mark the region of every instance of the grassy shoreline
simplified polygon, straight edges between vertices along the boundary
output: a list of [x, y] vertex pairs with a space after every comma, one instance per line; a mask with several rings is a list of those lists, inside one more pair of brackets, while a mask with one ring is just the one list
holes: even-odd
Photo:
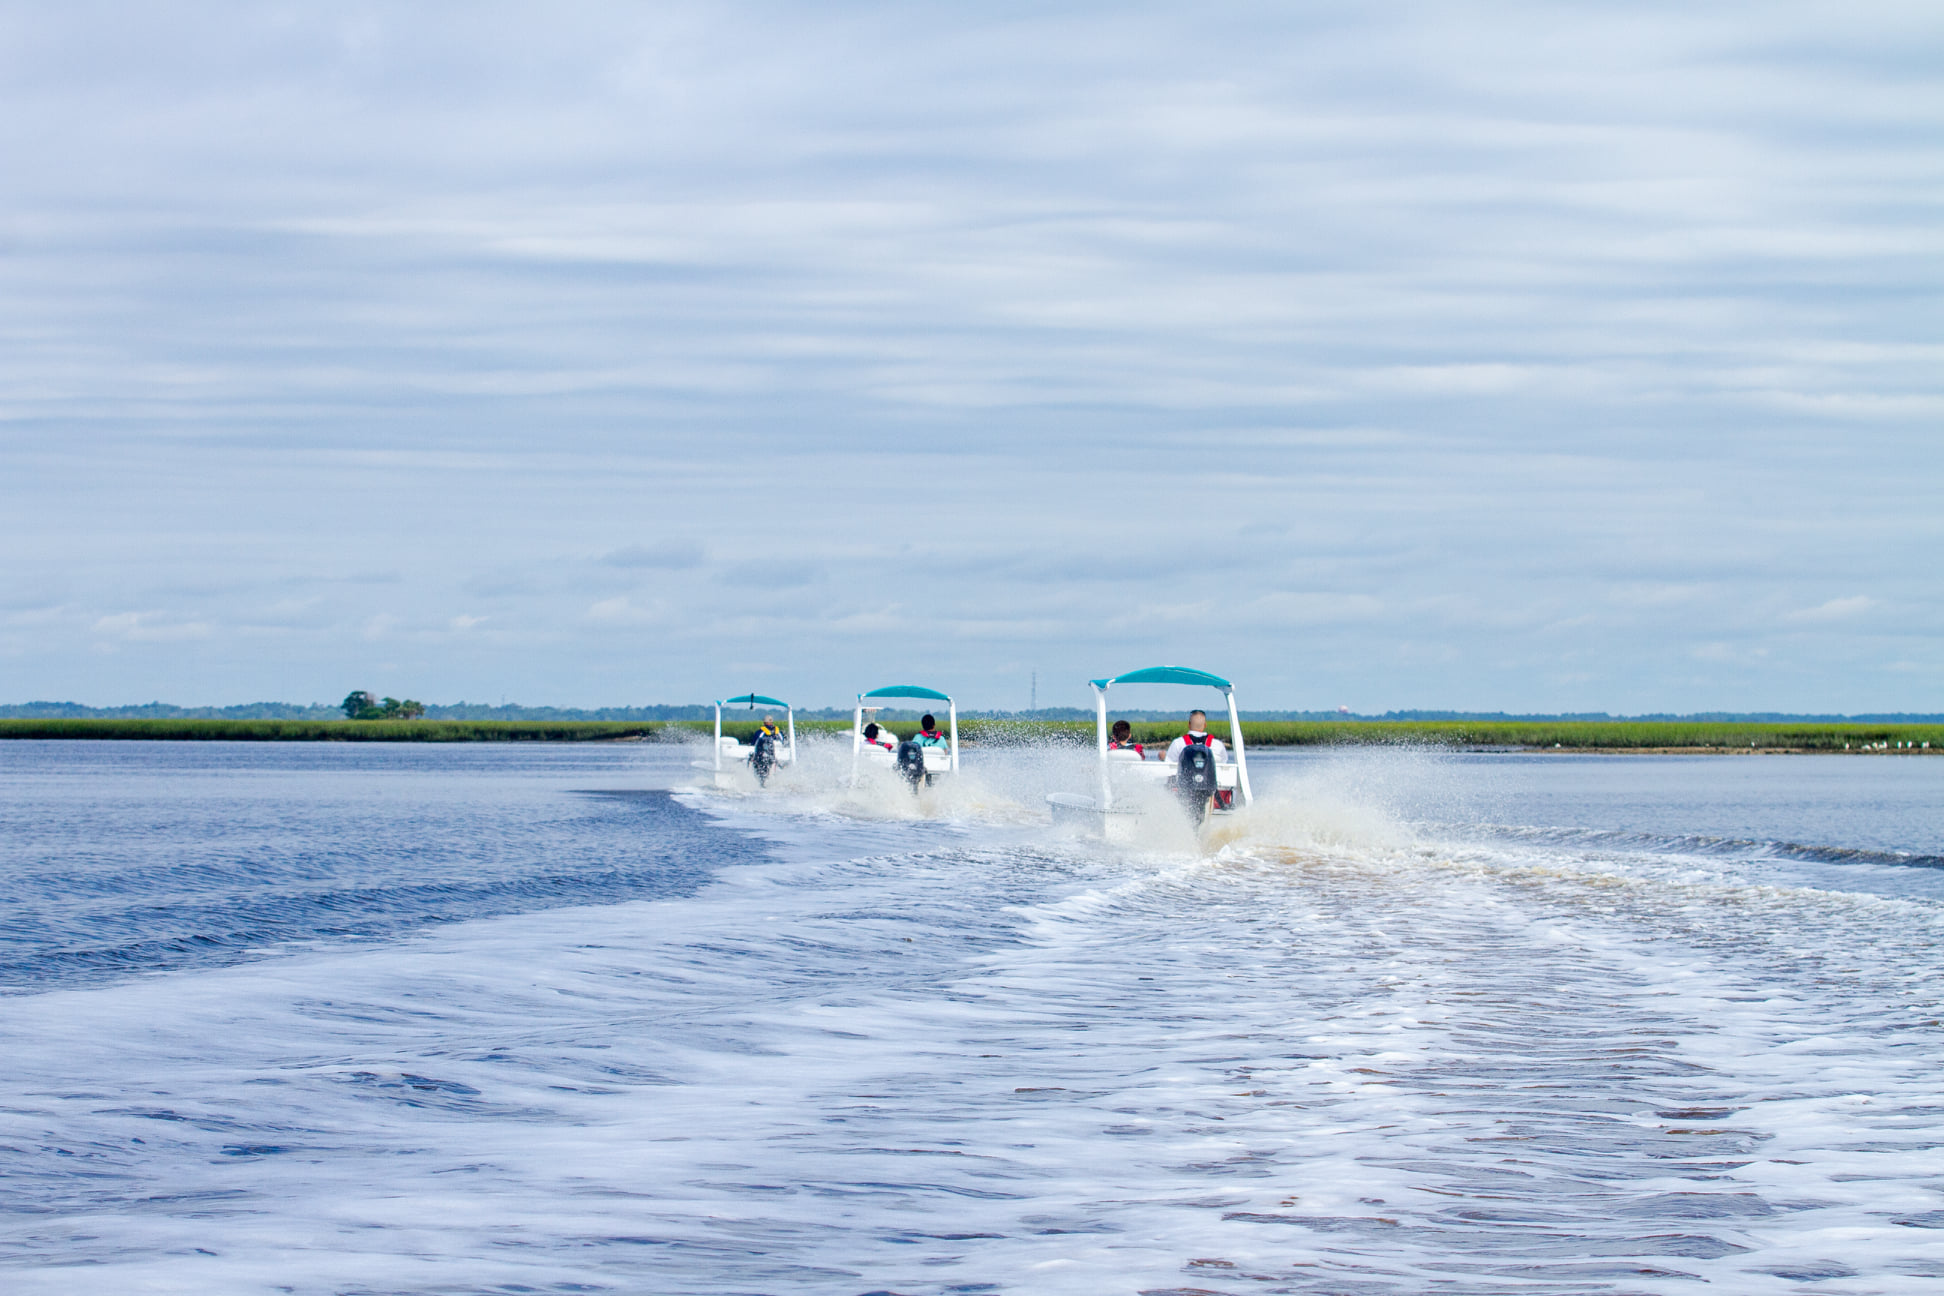
[[[1468, 749], [1582, 752], [1641, 752], [1764, 753], [1870, 751], [1944, 754], [1944, 725], [1753, 723], [1649, 721], [1525, 722], [1516, 721], [1264, 721], [1245, 724], [1250, 746], [1414, 745]], [[65, 719], [0, 719], [0, 739], [391, 742], [584, 742], [705, 736], [713, 729], [709, 721], [324, 721], [184, 719]], [[961, 722], [961, 737], [969, 743], [1093, 742], [1093, 725], [1085, 721], [968, 720]], [[1151, 746], [1167, 742], [1181, 731], [1178, 723], [1137, 722], [1135, 739]], [[848, 732], [846, 721], [805, 721], [797, 724], [799, 734]], [[753, 721], [725, 723], [724, 732], [747, 739], [756, 729]], [[1226, 738], [1227, 723], [1216, 722], [1210, 730]]]

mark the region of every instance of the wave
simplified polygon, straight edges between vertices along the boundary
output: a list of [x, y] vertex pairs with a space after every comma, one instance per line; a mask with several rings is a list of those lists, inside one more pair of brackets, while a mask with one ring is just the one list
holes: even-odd
[[759, 843], [681, 805], [665, 792], [588, 792], [581, 795], [605, 809], [551, 825], [560, 831], [550, 842], [500, 841], [496, 850], [469, 834], [435, 843], [375, 843], [369, 850], [261, 844], [254, 850], [227, 843], [203, 856], [181, 843], [172, 862], [160, 865], [140, 855], [96, 862], [86, 876], [14, 872], [14, 893], [0, 908], [0, 994], [18, 994], [184, 967], [231, 964], [308, 942], [389, 939], [435, 925], [536, 910], [692, 894], [722, 866], [767, 858]]
[[1840, 865], [1866, 865], [1934, 869], [1944, 868], [1944, 855], [1835, 846], [1779, 840], [1696, 834], [1663, 834], [1626, 830], [1550, 827], [1533, 825], [1425, 823], [1417, 826], [1425, 835], [1464, 839], [1489, 838], [1581, 850], [1663, 854], [1750, 862], [1779, 861]]

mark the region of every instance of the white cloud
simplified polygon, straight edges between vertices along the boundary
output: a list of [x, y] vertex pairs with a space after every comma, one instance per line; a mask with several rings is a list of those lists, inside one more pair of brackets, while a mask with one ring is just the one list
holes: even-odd
[[1834, 598], [1816, 606], [1787, 613], [1784, 619], [1791, 622], [1812, 624], [1850, 621], [1867, 613], [1878, 606], [1877, 600], [1861, 594]]
[[618, 596], [597, 602], [587, 609], [587, 618], [595, 623], [607, 625], [640, 625], [652, 623], [660, 619], [658, 609], [637, 605], [628, 596]]
[[1718, 641], [1710, 641], [1695, 645], [1690, 651], [1690, 656], [1699, 661], [1732, 665], [1746, 665], [1759, 662], [1770, 654], [1767, 646]]
[[690, 569], [701, 565], [707, 554], [701, 544], [688, 540], [665, 540], [651, 545], [635, 544], [612, 550], [602, 555], [600, 561], [605, 565], [627, 569], [638, 568], [676, 570]]
[[[9, 628], [13, 687], [38, 695], [268, 696], [299, 678], [335, 679], [380, 641], [419, 696], [634, 697], [644, 676], [670, 701], [706, 695], [715, 666], [762, 646], [796, 697], [841, 697], [866, 664], [914, 659], [1010, 700], [1024, 672], [1080, 681], [1107, 661], [1213, 654], [1227, 674], [1278, 680], [1265, 705], [1357, 699], [1531, 709], [1845, 707], [1848, 688], [1944, 710], [1940, 689], [1856, 660], [1849, 638], [1884, 608], [1938, 607], [1943, 475], [1934, 150], [1944, 119], [1932, 16], [1910, 4], [1765, 9], [1754, 39], [1748, 12], [1619, 4], [1139, 9], [595, 4], [558, 11], [367, 3], [254, 16], [164, 2], [114, 10], [45, 6], [14, 15], [0, 57], [0, 113], [37, 126], [0, 145], [0, 336], [0, 471], [9, 483], [0, 607], [78, 609]], [[132, 652], [92, 661], [81, 646], [200, 635], [277, 620], [276, 659], [205, 654], [151, 685]], [[1698, 684], [1696, 667], [1783, 608], [1789, 635]]]
[[93, 630], [98, 635], [133, 643], [165, 643], [208, 639], [212, 632], [210, 624], [200, 621], [180, 621], [163, 612], [126, 612], [102, 616], [94, 622]]
[[1299, 626], [1351, 622], [1368, 622], [1379, 618], [1385, 610], [1381, 599], [1366, 593], [1317, 591], [1271, 593], [1241, 603], [1235, 613], [1243, 622], [1252, 626]]

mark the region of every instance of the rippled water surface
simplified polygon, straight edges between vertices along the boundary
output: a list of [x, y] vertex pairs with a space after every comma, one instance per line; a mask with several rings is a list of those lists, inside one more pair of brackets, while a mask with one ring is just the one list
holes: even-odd
[[1261, 756], [1258, 805], [1202, 842], [1163, 824], [1135, 851], [1059, 837], [1042, 820], [1040, 794], [1086, 776], [1071, 754], [985, 751], [919, 804], [892, 787], [837, 792], [838, 758], [821, 751], [765, 796], [693, 788], [684, 749], [641, 744], [541, 747], [0, 743], [0, 1285], [19, 1292], [1274, 1292], [1345, 1293], [1936, 1292], [1944, 1278], [1942, 760], [1925, 757], [1442, 757], [1404, 752]]

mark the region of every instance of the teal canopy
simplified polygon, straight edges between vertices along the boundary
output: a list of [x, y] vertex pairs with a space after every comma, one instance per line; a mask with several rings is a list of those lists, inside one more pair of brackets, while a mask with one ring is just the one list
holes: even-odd
[[1232, 689], [1232, 682], [1207, 672], [1178, 666], [1160, 666], [1133, 671], [1111, 678], [1090, 681], [1094, 686], [1104, 689], [1115, 683], [1153, 683], [1209, 686], [1225, 690]]
[[859, 695], [863, 698], [922, 698], [948, 702], [952, 700], [947, 694], [931, 689], [913, 685], [901, 685], [884, 687]]
[[790, 709], [789, 704], [775, 698], [752, 693], [727, 699], [717, 705], [724, 706], [739, 704], [748, 704], [752, 706], [759, 704]]

